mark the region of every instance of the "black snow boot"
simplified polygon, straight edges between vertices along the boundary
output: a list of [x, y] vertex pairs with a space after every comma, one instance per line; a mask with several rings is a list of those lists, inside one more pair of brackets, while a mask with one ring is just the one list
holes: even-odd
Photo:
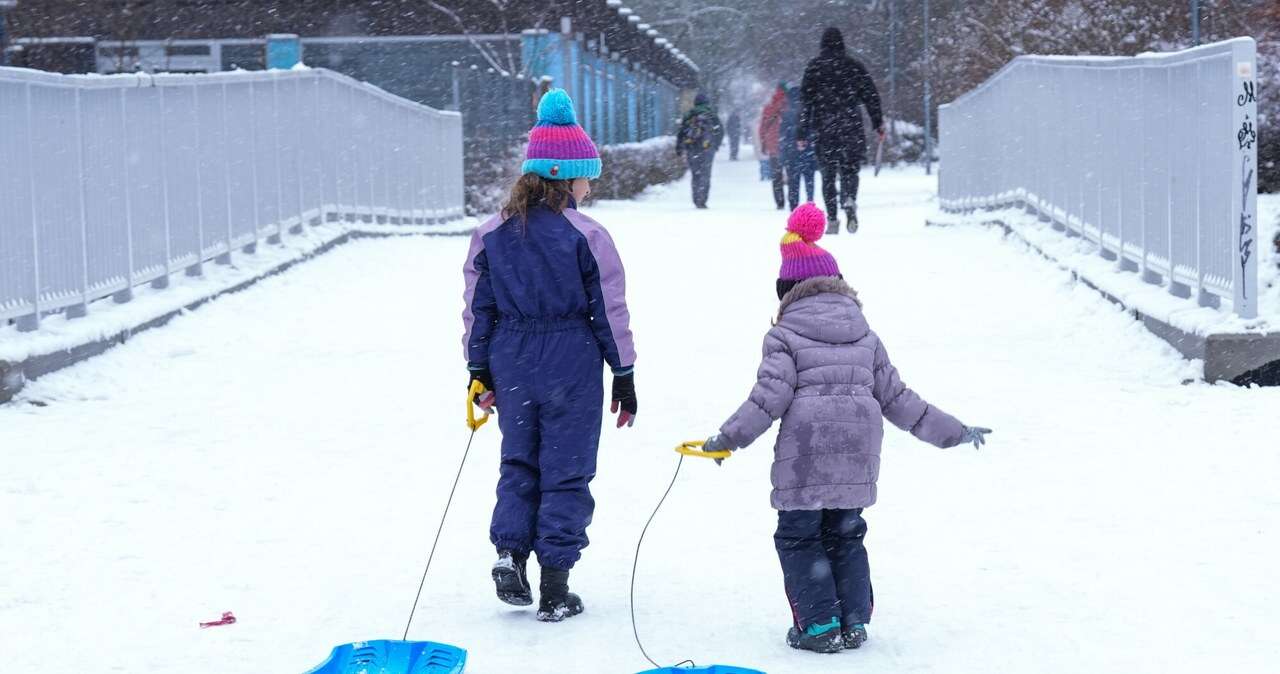
[[865, 624], [855, 624], [842, 628], [842, 635], [845, 649], [857, 649], [869, 639]]
[[540, 600], [536, 618], [540, 621], [547, 622], [559, 622], [567, 618], [575, 616], [583, 612], [584, 608], [583, 602], [579, 596], [569, 591], [568, 581], [569, 571], [565, 570], [542, 567], [540, 585]]
[[839, 222], [838, 217], [830, 213], [828, 216], [826, 234], [839, 234]]
[[792, 648], [827, 654], [840, 652], [845, 648], [845, 644], [838, 619], [833, 619], [830, 624], [821, 625], [815, 624], [802, 631], [796, 627], [791, 627], [787, 635], [787, 642]]
[[527, 579], [526, 568], [528, 555], [514, 553], [508, 550], [499, 550], [499, 558], [492, 567], [492, 577], [495, 583], [497, 595], [500, 600], [508, 604], [518, 606], [527, 606], [533, 603], [531, 589]]
[[847, 222], [847, 231], [850, 233], [856, 233], [859, 225], [857, 215], [857, 211], [856, 202], [851, 200], [846, 200], [844, 206]]

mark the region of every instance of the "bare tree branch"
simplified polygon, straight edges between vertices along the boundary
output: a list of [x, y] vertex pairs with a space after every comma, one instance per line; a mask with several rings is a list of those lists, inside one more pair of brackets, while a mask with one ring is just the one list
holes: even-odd
[[511, 73], [512, 69], [503, 67], [497, 55], [492, 49], [475, 38], [464, 19], [451, 9], [433, 0], [428, 0], [427, 5], [449, 17], [458, 27], [461, 33], [468, 41], [494, 69], [504, 73]]

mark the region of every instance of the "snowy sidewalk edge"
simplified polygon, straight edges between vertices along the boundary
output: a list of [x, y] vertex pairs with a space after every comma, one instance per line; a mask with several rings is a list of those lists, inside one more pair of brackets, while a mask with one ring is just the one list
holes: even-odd
[[124, 325], [94, 335], [84, 334], [67, 344], [67, 339], [49, 338], [43, 346], [37, 342], [27, 353], [11, 360], [0, 358], [0, 405], [9, 401], [30, 381], [101, 354], [116, 346], [126, 343], [133, 335], [165, 325], [178, 316], [194, 310], [224, 295], [239, 292], [352, 241], [362, 239], [421, 236], [426, 237], [450, 237], [470, 235], [475, 225], [474, 218], [466, 218], [463, 226], [443, 229], [438, 226], [417, 226], [362, 224], [351, 225], [337, 231], [333, 236], [301, 241], [293, 239], [288, 246], [281, 246], [283, 257], [277, 261], [269, 261], [265, 267], [253, 268], [195, 295], [173, 292], [174, 305], [149, 315], [124, 320]]
[[1000, 228], [1005, 234], [1070, 274], [1075, 279], [1126, 311], [1151, 332], [1168, 343], [1186, 357], [1203, 361], [1203, 379], [1208, 382], [1227, 381], [1243, 385], [1253, 382], [1256, 377], [1265, 375], [1264, 371], [1275, 370], [1280, 362], [1280, 331], [1234, 331], [1229, 329], [1213, 328], [1201, 332], [1178, 325], [1165, 317], [1157, 316], [1091, 278], [1079, 268], [1063, 260], [1035, 242], [1009, 220], [1003, 209], [970, 213], [952, 213], [939, 210], [926, 219], [925, 226], [940, 227], [975, 225]]

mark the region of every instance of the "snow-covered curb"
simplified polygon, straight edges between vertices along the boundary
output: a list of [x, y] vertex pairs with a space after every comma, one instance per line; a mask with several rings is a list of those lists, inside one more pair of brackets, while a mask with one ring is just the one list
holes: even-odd
[[[926, 219], [926, 224], [938, 226], [961, 225], [988, 225], [1003, 228], [1009, 235], [1126, 309], [1150, 331], [1170, 344], [1186, 357], [1203, 363], [1203, 376], [1208, 382], [1226, 380], [1241, 384], [1274, 382], [1280, 362], [1280, 303], [1269, 301], [1260, 306], [1260, 316], [1255, 319], [1242, 319], [1227, 311], [1199, 306], [1194, 300], [1180, 298], [1168, 293], [1164, 287], [1143, 282], [1136, 273], [1119, 270], [1115, 264], [1097, 255], [1096, 247], [1077, 237], [1070, 237], [1020, 208], [1002, 208], [959, 213], [937, 211]], [[1273, 249], [1261, 258], [1267, 269], [1260, 269], [1260, 287], [1267, 288], [1264, 296], [1275, 300], [1280, 272], [1274, 267], [1279, 256]], [[1273, 238], [1280, 224], [1272, 219], [1262, 230]]]
[[119, 304], [108, 298], [91, 303], [87, 316], [70, 319], [61, 314], [44, 317], [38, 330], [29, 333], [19, 332], [15, 325], [0, 326], [0, 402], [20, 388], [24, 379], [40, 375], [97, 354], [114, 344], [124, 342], [134, 333], [156, 326], [225, 293], [237, 291], [355, 238], [374, 236], [453, 236], [469, 234], [477, 224], [475, 218], [464, 218], [441, 225], [394, 225], [329, 223], [305, 228], [298, 233], [284, 237], [279, 244], [259, 243], [254, 253], [234, 252], [228, 265], [205, 263], [202, 277], [189, 277], [180, 273], [170, 276], [170, 286], [159, 290], [146, 285], [136, 286], [131, 302]]
[[[1274, 258], [1268, 271], [1261, 271], [1268, 260], [1264, 258], [1260, 263], [1260, 288], [1267, 288], [1270, 280], [1273, 286], [1260, 300], [1259, 315], [1256, 319], [1244, 319], [1227, 310], [1199, 306], [1195, 300], [1177, 297], [1162, 286], [1144, 282], [1137, 273], [1118, 269], [1116, 263], [1097, 255], [1097, 246], [1079, 237], [1070, 237], [1035, 216], [1017, 207], [957, 214], [940, 212], [930, 219], [954, 224], [985, 224], [997, 220], [1063, 268], [1086, 280], [1092, 285], [1131, 309], [1187, 333], [1203, 337], [1214, 334], [1261, 334], [1280, 330], [1280, 301], [1275, 288]], [[1275, 222], [1269, 226], [1274, 237]]]

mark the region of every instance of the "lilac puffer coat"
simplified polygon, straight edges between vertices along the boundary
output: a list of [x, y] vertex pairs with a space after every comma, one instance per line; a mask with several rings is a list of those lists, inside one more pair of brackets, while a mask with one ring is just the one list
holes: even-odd
[[965, 428], [957, 419], [930, 405], [902, 383], [878, 336], [868, 327], [855, 292], [843, 281], [833, 277], [818, 277], [800, 282], [783, 298], [778, 321], [765, 337], [763, 360], [751, 396], [719, 430], [734, 448], [747, 447], [781, 417], [772, 470], [772, 506], [779, 510], [848, 509], [874, 505], [883, 433], [882, 416], [922, 440], [943, 448], [961, 443]]

